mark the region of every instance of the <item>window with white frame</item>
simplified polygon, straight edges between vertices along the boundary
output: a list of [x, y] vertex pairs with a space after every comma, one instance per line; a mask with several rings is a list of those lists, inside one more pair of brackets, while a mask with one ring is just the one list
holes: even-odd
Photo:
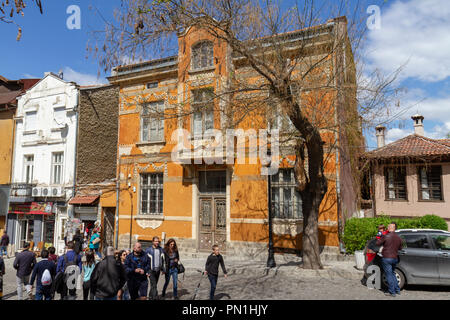
[[289, 219], [302, 219], [302, 202], [300, 193], [296, 189], [295, 177], [293, 168], [289, 168], [287, 169], [279, 169], [278, 173], [269, 177], [271, 180], [271, 191], [272, 213], [274, 218]]
[[141, 214], [148, 215], [163, 215], [163, 173], [151, 173], [147, 174], [141, 174], [141, 204], [140, 208]]
[[26, 112], [25, 119], [25, 131], [35, 131], [37, 128], [37, 111], [33, 111], [31, 112]]
[[25, 183], [32, 183], [33, 179], [34, 169], [34, 155], [25, 155], [24, 158], [24, 179]]
[[192, 47], [192, 68], [193, 70], [205, 68], [213, 66], [213, 43], [210, 41], [203, 41], [196, 44]]
[[51, 166], [52, 174], [51, 183], [54, 184], [61, 184], [63, 180], [63, 163], [64, 157], [62, 152], [58, 152], [56, 153], [52, 153], [52, 162]]
[[145, 104], [143, 107], [141, 118], [142, 118], [142, 130], [141, 137], [143, 142], [159, 142], [164, 141], [164, 101], [158, 101]]
[[214, 92], [212, 88], [203, 89], [193, 90], [192, 92], [193, 126], [193, 132], [194, 136], [198, 136], [203, 135], [204, 132], [210, 129], [214, 129]]

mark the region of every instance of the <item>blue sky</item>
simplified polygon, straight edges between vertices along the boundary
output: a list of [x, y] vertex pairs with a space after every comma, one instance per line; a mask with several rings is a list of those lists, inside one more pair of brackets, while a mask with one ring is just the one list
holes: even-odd
[[[405, 111], [399, 119], [388, 124], [387, 143], [413, 133], [413, 126], [410, 117], [418, 111], [424, 116], [425, 134], [432, 138], [444, 138], [450, 131], [450, 0], [364, 0], [365, 7], [372, 4], [381, 5], [380, 28], [368, 32], [365, 60], [369, 71], [377, 68], [386, 73], [392, 72], [408, 61], [396, 84], [407, 89], [400, 102], [400, 109]], [[89, 32], [103, 29], [104, 23], [95, 8], [107, 19], [112, 19], [114, 7], [120, 7], [120, 0], [45, 0], [43, 16], [36, 7], [30, 5], [25, 11], [25, 17], [16, 17], [24, 32], [21, 41], [16, 41], [16, 26], [8, 24], [0, 23], [0, 36], [2, 40], [0, 58], [0, 75], [10, 79], [41, 77], [48, 71], [56, 72], [63, 70], [65, 79], [84, 85], [96, 83], [106, 83], [105, 74], [97, 78], [98, 69], [97, 62], [91, 57], [87, 58], [86, 46], [90, 37]], [[78, 5], [81, 10], [81, 30], [69, 30], [65, 24], [70, 15], [66, 11], [70, 5]], [[376, 147], [374, 130], [368, 130], [366, 134], [369, 150]], [[289, 6], [289, 1], [284, 1], [284, 6]]]

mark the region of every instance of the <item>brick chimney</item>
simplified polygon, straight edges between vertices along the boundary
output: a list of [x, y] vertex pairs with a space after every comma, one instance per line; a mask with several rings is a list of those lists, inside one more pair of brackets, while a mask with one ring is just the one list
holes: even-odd
[[376, 130], [377, 144], [377, 148], [380, 148], [385, 146], [385, 133], [386, 127], [382, 126], [383, 125], [379, 125], [375, 128]]
[[418, 114], [415, 115], [410, 118], [414, 121], [414, 133], [417, 135], [424, 136], [424, 129], [423, 122], [424, 118], [422, 115]]

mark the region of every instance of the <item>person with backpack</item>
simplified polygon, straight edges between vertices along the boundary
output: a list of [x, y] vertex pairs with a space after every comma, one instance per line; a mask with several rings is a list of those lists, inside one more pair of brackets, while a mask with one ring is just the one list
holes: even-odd
[[80, 231], [81, 230], [77, 229], [74, 236], [73, 237], [72, 241], [74, 242], [74, 248], [73, 250], [78, 254], [83, 251], [83, 244], [84, 240], [80, 233]]
[[31, 287], [36, 279], [36, 287], [35, 300], [43, 300], [44, 297], [46, 301], [47, 300], [52, 300], [52, 296], [53, 294], [52, 289], [52, 285], [54, 278], [56, 274], [56, 266], [53, 262], [48, 260], [49, 252], [45, 248], [41, 253], [42, 260], [34, 266], [33, 271], [30, 282]]
[[36, 257], [34, 253], [29, 250], [30, 243], [25, 243], [23, 251], [18, 254], [15, 259], [13, 266], [13, 268], [17, 270], [16, 276], [17, 284], [17, 288], [18, 300], [23, 300], [23, 286], [25, 286], [28, 296], [31, 301], [32, 297], [32, 293], [31, 288], [29, 284], [30, 276], [36, 262]]
[[[82, 265], [81, 256], [77, 254], [74, 250], [74, 245], [73, 241], [69, 241], [67, 245], [67, 252], [63, 255], [59, 257], [56, 272], [64, 275], [63, 278], [61, 294], [61, 300], [76, 300], [76, 286], [77, 276], [81, 273], [82, 269]], [[76, 267], [80, 270], [77, 273]]]
[[114, 255], [114, 248], [110, 246], [106, 250], [106, 257], [96, 265], [91, 277], [91, 291], [96, 300], [117, 300], [118, 291], [126, 284], [126, 276], [125, 269], [121, 262], [116, 259]]
[[94, 296], [91, 291], [91, 279], [92, 273], [96, 265], [96, 261], [95, 259], [94, 252], [90, 250], [88, 251], [87, 251], [85, 256], [86, 260], [83, 264], [83, 300], [88, 300], [88, 296], [90, 300], [94, 300]]
[[58, 256], [54, 253], [56, 252], [56, 248], [52, 246], [48, 248], [49, 256], [48, 255], [48, 260], [53, 262], [56, 265], [58, 261]]
[[99, 248], [101, 240], [97, 228], [95, 228], [89, 242], [89, 249], [95, 252], [99, 258], [100, 259], [102, 259], [101, 252], [100, 254]]

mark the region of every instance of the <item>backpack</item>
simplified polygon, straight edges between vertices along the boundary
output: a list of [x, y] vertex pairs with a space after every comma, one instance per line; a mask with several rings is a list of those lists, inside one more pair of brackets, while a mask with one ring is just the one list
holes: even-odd
[[52, 284], [52, 278], [50, 273], [48, 269], [47, 270], [46, 268], [41, 277], [41, 282], [43, 286], [48, 286]]
[[79, 273], [79, 268], [77, 264], [77, 259], [78, 255], [76, 255], [73, 261], [68, 261], [66, 254], [64, 254], [65, 267], [64, 276], [64, 282], [67, 286], [67, 287], [71, 286], [70, 287], [69, 289], [73, 289], [76, 287], [76, 283], [77, 277]]

